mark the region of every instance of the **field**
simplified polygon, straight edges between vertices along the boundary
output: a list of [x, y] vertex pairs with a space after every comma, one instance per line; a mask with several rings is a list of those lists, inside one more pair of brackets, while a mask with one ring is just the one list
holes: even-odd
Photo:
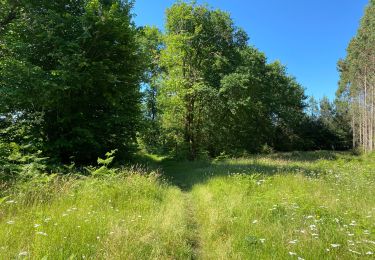
[[0, 259], [160, 259], [371, 259], [375, 258], [375, 155], [353, 156], [347, 153], [314, 152], [308, 153], [295, 152], [206, 162], [176, 162], [169, 160], [149, 160], [148, 171], [125, 169], [115, 176], [95, 177], [64, 177], [54, 176], [35, 179], [26, 183], [15, 184], [10, 187], [3, 184], [0, 200]]

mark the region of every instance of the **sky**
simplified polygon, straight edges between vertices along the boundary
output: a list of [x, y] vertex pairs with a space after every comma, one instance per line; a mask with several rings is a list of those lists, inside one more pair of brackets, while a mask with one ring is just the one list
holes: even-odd
[[[306, 90], [307, 95], [320, 99], [325, 96], [333, 100], [338, 86], [339, 74], [337, 70], [337, 61], [341, 58], [345, 58], [347, 45], [351, 39], [355, 35], [368, 0], [204, 0], [197, 3], [205, 3], [214, 9], [219, 9], [229, 12], [236, 25], [244, 29], [249, 35], [250, 39], [249, 44], [254, 46], [266, 54], [269, 62], [277, 60], [287, 66], [289, 74], [295, 77]], [[163, 30], [165, 19], [165, 10], [173, 4], [175, 0], [136, 0], [135, 9], [135, 21], [138, 26], [147, 25], [154, 25]]]

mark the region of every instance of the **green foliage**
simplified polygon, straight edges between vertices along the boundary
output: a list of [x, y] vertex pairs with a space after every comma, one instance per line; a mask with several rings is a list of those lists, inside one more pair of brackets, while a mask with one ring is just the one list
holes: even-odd
[[24, 115], [15, 116], [10, 115], [0, 118], [0, 180], [6, 180], [18, 178], [24, 179], [28, 179], [35, 175], [45, 172], [47, 158], [43, 157], [41, 150], [37, 149], [40, 147], [40, 140], [34, 130], [40, 123], [38, 115], [33, 115], [31, 119]]
[[99, 155], [110, 149], [118, 149], [120, 158], [129, 158], [134, 150], [140, 114], [140, 94], [138, 88], [143, 71], [141, 58], [137, 53], [140, 47], [136, 39], [137, 31], [131, 20], [132, 2], [115, 0], [107, 1], [94, 0], [73, 2], [68, 0], [59, 2], [43, 1], [21, 1], [20, 15], [8, 26], [9, 28], [2, 37], [2, 58], [0, 62], [0, 93], [1, 113], [18, 113], [31, 114], [35, 112], [43, 113], [41, 129], [43, 141], [43, 149], [46, 154], [63, 162], [93, 163]]
[[90, 170], [91, 175], [97, 177], [109, 175], [117, 173], [115, 172], [117, 171], [113, 169], [109, 169], [109, 165], [112, 164], [112, 163], [115, 158], [115, 156], [114, 156], [117, 151], [118, 150], [112, 150], [111, 152], [107, 152], [105, 155], [106, 158], [105, 159], [99, 158], [97, 160], [98, 165], [100, 165], [100, 167], [94, 170]]
[[297, 129], [303, 139], [300, 146], [300, 150], [348, 150], [352, 148], [352, 144], [351, 140], [352, 134], [350, 124], [350, 122], [347, 117], [347, 113], [343, 108], [342, 103], [339, 101], [331, 102], [326, 96], [318, 103], [314, 99], [310, 99], [306, 113]]
[[238, 50], [246, 45], [247, 37], [245, 33], [234, 25], [232, 20], [228, 14], [218, 10], [212, 10], [204, 6], [179, 2], [167, 10], [166, 34], [164, 38], [165, 46], [161, 54], [161, 63], [165, 71], [158, 99], [162, 113], [161, 118], [162, 127], [169, 134], [165, 137], [177, 154], [185, 153], [190, 160], [198, 157], [202, 150], [207, 150], [207, 146], [213, 144], [208, 140], [213, 129], [215, 122], [212, 115], [213, 109], [217, 104], [217, 98], [221, 80], [225, 74], [231, 72], [237, 60]]

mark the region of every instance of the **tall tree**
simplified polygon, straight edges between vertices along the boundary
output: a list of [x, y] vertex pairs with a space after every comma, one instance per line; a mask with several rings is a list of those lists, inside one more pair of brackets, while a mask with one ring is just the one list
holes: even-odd
[[347, 50], [347, 56], [345, 60], [339, 61], [339, 68], [341, 76], [339, 89], [337, 93], [338, 99], [341, 103], [346, 102], [350, 109], [352, 130], [353, 130], [353, 146], [362, 148], [366, 152], [375, 150], [375, 60], [375, 1], [371, 0], [361, 21], [360, 27], [356, 35], [351, 41]]
[[177, 147], [182, 146], [186, 148], [189, 159], [195, 159], [206, 140], [207, 134], [211, 126], [209, 113], [211, 106], [215, 106], [215, 102], [220, 86], [220, 82], [224, 75], [232, 71], [238, 55], [237, 49], [244, 47], [247, 41], [247, 35], [241, 30], [234, 26], [233, 22], [228, 14], [218, 10], [212, 10], [206, 7], [182, 2], [178, 2], [167, 10], [165, 43], [166, 47], [162, 53], [162, 64], [166, 71], [160, 94], [159, 102], [163, 110], [162, 121], [164, 127]]
[[52, 157], [56, 157], [64, 162], [75, 161], [79, 163], [90, 163], [95, 161], [97, 157], [112, 149], [120, 149], [120, 155], [129, 156], [134, 148], [136, 133], [140, 112], [140, 100], [139, 85], [143, 71], [138, 53], [140, 51], [136, 37], [137, 31], [133, 23], [131, 14], [132, 2], [117, 0], [107, 0], [49, 1], [45, 0], [31, 1], [20, 1], [22, 14], [8, 24], [9, 29], [2, 36], [3, 47], [2, 51], [3, 57], [0, 61], [0, 113], [9, 113], [23, 115], [31, 115], [36, 112], [43, 114], [43, 121], [40, 132], [43, 137], [45, 153]]
[[152, 152], [158, 151], [162, 145], [162, 138], [159, 113], [159, 109], [157, 99], [158, 96], [162, 73], [162, 68], [160, 62], [161, 51], [164, 47], [163, 36], [161, 31], [155, 27], [144, 26], [146, 27], [140, 28], [139, 38], [142, 49], [144, 66], [146, 68], [143, 79], [142, 86], [143, 101], [142, 104], [143, 116], [142, 127], [140, 135], [144, 148]]

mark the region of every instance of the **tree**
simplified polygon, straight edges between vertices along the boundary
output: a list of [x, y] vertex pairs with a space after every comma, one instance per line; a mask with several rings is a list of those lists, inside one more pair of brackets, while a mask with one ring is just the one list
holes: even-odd
[[195, 159], [208, 143], [207, 137], [213, 126], [210, 115], [211, 109], [216, 103], [221, 80], [225, 74], [233, 71], [238, 54], [238, 49], [245, 47], [247, 40], [247, 35], [241, 30], [234, 26], [233, 22], [228, 14], [218, 10], [212, 10], [204, 6], [179, 2], [167, 10], [166, 34], [164, 38], [165, 42], [165, 48], [162, 52], [161, 59], [165, 72], [163, 79], [163, 85], [160, 91], [159, 102], [162, 109], [162, 116], [161, 120], [163, 127], [168, 133], [169, 143], [175, 143], [176, 149], [187, 150], [186, 152], [189, 159]]
[[134, 149], [137, 128], [140, 115], [140, 100], [139, 85], [143, 72], [142, 63], [138, 54], [140, 50], [136, 37], [137, 31], [131, 19], [132, 2], [116, 0], [101, 0], [55, 1], [40, 0], [36, 1], [20, 1], [22, 15], [20, 15], [8, 25], [9, 29], [2, 36], [3, 47], [2, 52], [3, 57], [0, 63], [0, 93], [1, 115], [6, 113], [28, 115], [39, 113], [43, 114], [43, 123], [39, 129], [43, 139], [43, 149], [48, 156], [56, 158], [63, 162], [92, 163], [100, 156], [110, 150], [119, 149], [119, 156], [129, 157]]
[[161, 80], [162, 70], [160, 62], [161, 51], [164, 47], [163, 36], [160, 30], [155, 27], [145, 26], [147, 27], [140, 28], [139, 39], [142, 50], [144, 66], [146, 69], [144, 74], [142, 86], [143, 92], [142, 108], [143, 112], [142, 128], [140, 134], [141, 139], [146, 149], [152, 152], [158, 151], [162, 145], [162, 138], [159, 114], [159, 109], [157, 100]]
[[339, 89], [336, 96], [341, 103], [341, 105], [346, 102], [351, 115], [351, 123], [353, 135], [353, 146], [361, 148], [366, 152], [375, 150], [375, 107], [375, 26], [375, 1], [371, 0], [361, 21], [360, 27], [356, 35], [351, 41], [347, 50], [347, 57], [343, 60], [339, 60], [339, 70], [341, 74]]

